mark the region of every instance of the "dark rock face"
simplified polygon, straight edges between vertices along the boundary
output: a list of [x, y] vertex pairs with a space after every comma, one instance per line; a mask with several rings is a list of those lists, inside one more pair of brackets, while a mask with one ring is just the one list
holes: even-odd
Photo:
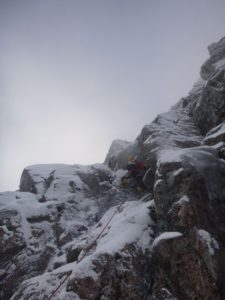
[[35, 193], [37, 192], [35, 186], [35, 184], [32, 179], [28, 171], [28, 170], [25, 169], [22, 174], [20, 184], [20, 191], [23, 192], [28, 192]]
[[203, 252], [202, 247], [204, 247], [200, 242], [196, 249], [194, 249], [191, 243], [195, 241], [189, 237], [184, 237], [186, 238], [168, 240], [161, 243], [156, 247], [153, 256], [153, 260], [156, 267], [154, 275], [155, 277], [155, 281], [152, 289], [153, 299], [169, 299], [164, 297], [163, 292], [166, 289], [174, 298], [171, 299], [220, 299], [217, 293], [215, 281], [209, 273], [203, 258], [198, 254]]
[[143, 182], [145, 186], [148, 190], [148, 191], [152, 192], [154, 187], [155, 178], [155, 174], [154, 169], [153, 171], [150, 167], [149, 169], [147, 169], [145, 174], [143, 178]]
[[[168, 279], [165, 287], [179, 299], [191, 299], [196, 296], [196, 299], [223, 299], [225, 295], [221, 283], [224, 282], [224, 273], [221, 267], [221, 261], [225, 261], [224, 251], [225, 223], [225, 192], [224, 188], [225, 180], [225, 162], [219, 159], [216, 152], [211, 149], [199, 148], [194, 148], [181, 155], [178, 163], [176, 160], [172, 163], [161, 163], [158, 168], [159, 177], [155, 187], [155, 193], [156, 209], [158, 220], [158, 230], [161, 232], [181, 232], [184, 236], [171, 240], [165, 240], [154, 248], [153, 257], [155, 271], [157, 279], [153, 289], [154, 294], [159, 295], [164, 283], [165, 277]], [[160, 295], [156, 299], [163, 299]]]
[[149, 274], [148, 265], [149, 263], [146, 255], [145, 257], [142, 252], [137, 251], [134, 245], [129, 245], [120, 253], [113, 255], [105, 254], [93, 261], [93, 270], [100, 275], [96, 281], [91, 277], [86, 277], [70, 281], [67, 287], [68, 291], [73, 291], [82, 299], [86, 299], [90, 300], [93, 299], [132, 300], [140, 300], [145, 299], [148, 289], [148, 284], [151, 275]]

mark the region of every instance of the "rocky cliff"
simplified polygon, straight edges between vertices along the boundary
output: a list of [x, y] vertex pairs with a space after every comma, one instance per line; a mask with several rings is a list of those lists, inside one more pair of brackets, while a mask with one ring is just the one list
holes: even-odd
[[[209, 46], [210, 57], [201, 67], [201, 76], [187, 97], [182, 99], [167, 113], [159, 115], [151, 124], [145, 126], [140, 134], [134, 142], [114, 141], [104, 163], [90, 166], [70, 165], [46, 165], [30, 166], [24, 169], [21, 179], [19, 191], [0, 193], [0, 299], [9, 300], [101, 300], [186, 300], [225, 299], [225, 115], [225, 38]], [[143, 179], [148, 190], [142, 194], [138, 194], [133, 187], [120, 188], [120, 179], [125, 173], [124, 169], [129, 154], [135, 155], [145, 163], [147, 171]]]

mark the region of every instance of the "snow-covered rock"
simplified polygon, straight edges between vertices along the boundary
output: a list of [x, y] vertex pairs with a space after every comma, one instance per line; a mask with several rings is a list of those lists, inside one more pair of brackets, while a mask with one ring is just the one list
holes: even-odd
[[216, 254], [215, 253], [216, 248], [218, 251], [219, 247], [218, 242], [217, 243], [216, 239], [211, 236], [207, 231], [201, 229], [198, 231], [199, 237], [206, 245], [208, 249], [208, 252], [212, 255]]
[[212, 76], [215, 71], [223, 65], [223, 62], [225, 58], [225, 38], [224, 36], [221, 40], [216, 43], [212, 43], [208, 48], [210, 56], [210, 58], [205, 62], [201, 68], [201, 77], [206, 80], [207, 80]]
[[201, 68], [201, 75], [203, 79], [203, 83], [202, 88], [192, 94], [193, 102], [193, 118], [195, 122], [204, 134], [224, 121], [225, 117], [225, 101], [224, 97], [225, 85], [225, 62], [224, 64], [225, 56], [225, 38], [223, 38], [217, 43], [215, 43], [209, 46], [210, 58], [205, 62]]
[[[0, 193], [0, 299], [9, 300], [88, 300], [151, 300], [206, 299], [221, 300], [225, 298], [224, 266], [225, 262], [225, 145], [224, 141], [225, 103], [225, 37], [209, 47], [210, 57], [200, 70], [202, 78], [197, 81], [187, 97], [183, 98], [166, 113], [160, 115], [150, 124], [146, 125], [133, 143], [118, 140], [114, 141], [104, 163], [90, 166], [56, 164], [32, 166], [26, 167], [21, 177], [20, 191]], [[144, 179], [146, 190], [141, 196], [131, 187], [121, 188], [121, 177], [125, 175], [128, 155], [136, 156], [143, 161], [147, 169]]]
[[142, 156], [145, 160], [145, 164], [153, 170], [156, 170], [156, 165], [158, 160], [164, 152], [173, 151], [182, 148], [186, 149], [187, 148], [197, 146], [201, 144], [202, 137], [198, 127], [195, 125], [193, 120], [191, 116], [191, 104], [190, 98], [183, 98], [174, 106], [171, 109], [168, 113], [161, 114], [150, 124], [145, 126], [140, 134], [137, 139], [138, 144], [142, 152]]
[[152, 246], [153, 248], [157, 246], [160, 243], [166, 240], [175, 239], [182, 236], [182, 233], [178, 232], [164, 232], [158, 236], [153, 242]]
[[193, 113], [193, 118], [198, 127], [200, 128], [202, 133], [205, 134], [214, 127], [218, 125], [224, 121], [225, 117], [225, 103], [224, 99], [225, 83], [225, 65], [222, 69], [222, 67], [213, 74], [208, 80], [206, 84], [201, 93], [198, 94], [195, 98], [192, 109]]
[[[82, 252], [79, 256], [84, 258], [77, 262], [71, 263], [52, 272], [26, 281], [21, 286], [12, 299], [19, 300], [22, 294], [24, 300], [29, 299], [36, 299], [41, 295], [42, 299], [48, 298], [60, 282], [60, 279], [69, 274], [70, 276], [65, 284], [54, 297], [56, 299], [94, 299], [98, 298], [105, 299], [110, 295], [110, 299], [129, 299], [129, 297], [135, 297], [135, 299], [143, 299], [144, 290], [140, 291], [139, 286], [144, 278], [149, 276], [147, 269], [143, 273], [143, 268], [147, 261], [145, 255], [148, 251], [152, 240], [153, 232], [151, 227], [154, 223], [149, 216], [149, 212], [153, 205], [152, 201], [148, 203], [140, 201], [125, 202], [118, 211], [118, 207], [112, 207], [93, 228], [88, 236], [87, 245], [92, 243], [93, 239], [97, 242], [84, 257]], [[113, 215], [114, 217], [103, 232], [102, 231]], [[129, 284], [125, 278], [129, 276]], [[120, 277], [116, 276], [120, 273]], [[133, 286], [129, 285], [133, 282]], [[102, 232], [101, 236], [98, 235]]]
[[[3, 259], [0, 264], [1, 274], [1, 297], [8, 300], [20, 282], [22, 286], [14, 296], [15, 299], [44, 299], [65, 272], [63, 268], [72, 270], [69, 265], [76, 261], [81, 252], [99, 233], [118, 205], [124, 205], [114, 218], [113, 223], [107, 227], [95, 251], [93, 258], [110, 256], [114, 262], [114, 255], [128, 247], [135, 253], [136, 246], [142, 256], [151, 239], [152, 233], [150, 229], [151, 221], [149, 214], [148, 204], [137, 200], [138, 195], [128, 190], [120, 190], [120, 180], [125, 172], [121, 170], [114, 172], [105, 165], [99, 164], [89, 166], [53, 164], [55, 165], [39, 165], [26, 167], [21, 177], [21, 191], [0, 193], [0, 227], [1, 247], [0, 254]], [[46, 288], [42, 292], [45, 279], [45, 271], [49, 272]]]
[[206, 135], [206, 136], [203, 141], [204, 144], [210, 145], [214, 145], [220, 142], [225, 142], [225, 122], [223, 122], [217, 126], [209, 131]]

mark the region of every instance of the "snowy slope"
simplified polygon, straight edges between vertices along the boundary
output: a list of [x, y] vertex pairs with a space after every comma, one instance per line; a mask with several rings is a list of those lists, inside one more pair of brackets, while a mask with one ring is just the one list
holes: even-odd
[[[14, 288], [14, 279], [18, 277], [18, 283], [24, 282], [20, 288], [28, 295], [23, 299], [32, 299], [42, 298], [54, 288], [65, 269], [76, 271], [75, 263], [70, 263], [77, 260], [79, 255], [83, 255], [81, 250], [86, 248], [107, 223], [115, 210], [116, 214], [110, 227], [107, 227], [97, 246], [93, 255], [88, 258], [89, 262], [99, 256], [107, 254], [112, 256], [128, 245], [139, 243], [140, 251], [144, 251], [151, 239], [149, 228], [151, 221], [147, 204], [136, 200], [141, 196], [120, 188], [120, 178], [127, 172], [121, 170], [114, 172], [106, 166], [100, 164], [89, 166], [53, 164], [55, 165], [39, 165], [27, 167], [22, 174], [20, 186], [21, 192], [9, 192], [0, 194], [0, 212], [2, 219], [1, 232], [2, 236], [1, 255], [4, 259], [1, 265], [1, 283], [3, 287], [2, 296], [8, 298], [11, 294], [12, 288]], [[15, 295], [15, 299], [21, 299], [21, 289]], [[117, 212], [117, 207], [124, 203]], [[51, 280], [46, 282], [45, 276]], [[34, 282], [35, 292], [32, 290]], [[43, 276], [45, 271], [50, 272]], [[78, 268], [82, 268], [83, 263]], [[138, 209], [140, 213], [136, 214]]]
[[[116, 254], [122, 257], [123, 255], [127, 256], [129, 253], [129, 248], [131, 245], [144, 253], [148, 248], [152, 240], [151, 233], [151, 226], [153, 223], [149, 215], [149, 210], [153, 204], [152, 202], [147, 203], [141, 201], [136, 201], [128, 202], [121, 206], [121, 210], [117, 213], [110, 224], [104, 232], [101, 238], [96, 241], [96, 244], [79, 263], [76, 262], [68, 264], [54, 271], [27, 281], [22, 284], [21, 290], [17, 293], [16, 293], [12, 299], [20, 299], [22, 290], [25, 295], [24, 299], [37, 299], [37, 295], [41, 295], [42, 299], [46, 299], [59, 284], [61, 276], [70, 273], [69, 286], [72, 285], [73, 281], [81, 281], [88, 277], [93, 279], [93, 284], [98, 285], [97, 282], [101, 280], [100, 275], [97, 270], [96, 262], [101, 263], [101, 259], [105, 257], [106, 255], [112, 257]], [[117, 207], [113, 207], [106, 213], [100, 221], [91, 231], [87, 243], [91, 243], [99, 234], [103, 227], [114, 213]], [[79, 296], [66, 290], [66, 283], [55, 296], [54, 294], [54, 299], [80, 299]], [[79, 256], [83, 257], [83, 251]]]

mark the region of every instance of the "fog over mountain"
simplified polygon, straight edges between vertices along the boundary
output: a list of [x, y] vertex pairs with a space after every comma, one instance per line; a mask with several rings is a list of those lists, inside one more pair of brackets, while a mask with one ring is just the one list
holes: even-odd
[[1, 132], [0, 179], [0, 190], [17, 190], [20, 175], [25, 165], [45, 163], [79, 163], [84, 164], [103, 162], [112, 140], [118, 138], [133, 141], [145, 124], [151, 122], [157, 114], [166, 111], [182, 97], [187, 95], [194, 82], [199, 76], [199, 67], [208, 55], [206, 47], [224, 35], [225, 21], [225, 1], [198, 0], [144, 1], [125, 0], [121, 1], [41, 0], [37, 1], [19, 0], [9, 0], [0, 2], [0, 97], [1, 105], [0, 128]]
[[[180, 300], [206, 299], [219, 300], [225, 299], [225, 231], [225, 51], [225, 37], [208, 46], [209, 56], [200, 69], [200, 77], [193, 85], [187, 96], [183, 97], [166, 112], [156, 116], [152, 122], [148, 122], [132, 142], [117, 139], [112, 142], [104, 162], [90, 165], [70, 164], [42, 164], [26, 166], [22, 172], [18, 191], [0, 193], [0, 299], [9, 300]], [[128, 157], [132, 154], [137, 159], [129, 164], [133, 172], [127, 172]]]

